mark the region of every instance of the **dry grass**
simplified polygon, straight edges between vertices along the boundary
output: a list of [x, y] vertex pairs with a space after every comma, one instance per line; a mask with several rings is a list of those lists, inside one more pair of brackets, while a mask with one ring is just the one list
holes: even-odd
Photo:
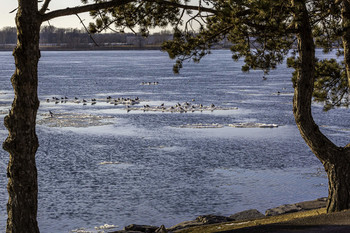
[[326, 208], [321, 208], [321, 209], [299, 212], [281, 215], [268, 217], [261, 219], [254, 220], [250, 221], [239, 221], [222, 223], [218, 224], [206, 225], [197, 227], [193, 227], [182, 230], [176, 231], [176, 233], [210, 233], [224, 231], [232, 230], [242, 228], [255, 226], [262, 225], [278, 223], [288, 221], [295, 219], [302, 218], [319, 215], [326, 214]]

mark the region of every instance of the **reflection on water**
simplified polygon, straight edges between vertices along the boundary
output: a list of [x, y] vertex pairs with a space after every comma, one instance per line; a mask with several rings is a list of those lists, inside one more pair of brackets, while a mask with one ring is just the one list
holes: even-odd
[[[39, 177], [39, 205], [38, 220], [42, 232], [59, 233], [84, 228], [93, 232], [99, 227], [112, 225], [122, 227], [132, 223], [170, 226], [182, 221], [192, 219], [198, 215], [208, 214], [229, 215], [242, 210], [256, 208], [262, 212], [277, 205], [314, 199], [327, 195], [327, 180], [320, 163], [304, 143], [295, 125], [292, 113], [292, 94], [291, 71], [282, 65], [265, 80], [261, 79], [264, 73], [256, 71], [246, 74], [240, 72], [241, 63], [233, 63], [229, 51], [215, 51], [198, 65], [186, 64], [179, 77], [172, 74], [172, 61], [168, 60], [167, 55], [157, 51], [96, 51], [92, 52], [42, 52], [39, 74], [39, 96], [41, 103], [38, 115], [37, 133], [40, 141], [40, 147], [37, 154], [37, 162]], [[322, 106], [314, 105], [314, 115], [323, 132], [340, 145], [344, 145], [350, 141], [349, 124], [342, 119], [350, 114], [347, 109], [339, 109], [326, 113], [322, 112]], [[1, 119], [7, 114], [13, 96], [9, 79], [13, 65], [10, 52], [0, 52], [0, 113]], [[146, 104], [155, 109], [163, 104], [167, 107], [180, 103], [182, 108], [186, 101], [199, 107], [215, 105], [216, 110], [191, 112], [143, 111]], [[128, 111], [126, 104], [112, 104], [107, 99], [110, 95], [112, 99], [123, 98], [138, 98], [143, 101], [132, 106], [140, 109]], [[276, 128], [233, 128], [228, 125], [241, 125], [256, 126], [260, 124], [276, 124]], [[5, 171], [8, 155], [1, 149], [0, 170]], [[6, 222], [6, 208], [0, 208], [0, 228], [4, 229]], [[4, 188], [0, 193], [0, 206], [6, 206], [7, 194]], [[0, 172], [0, 186], [6, 187], [6, 172]], [[2, 141], [6, 138], [7, 132], [1, 123], [0, 137]], [[158, 82], [158, 85], [139, 85], [143, 82]], [[54, 97], [60, 101], [50, 101]], [[76, 96], [80, 103], [74, 102]], [[96, 104], [91, 103], [96, 97]]]

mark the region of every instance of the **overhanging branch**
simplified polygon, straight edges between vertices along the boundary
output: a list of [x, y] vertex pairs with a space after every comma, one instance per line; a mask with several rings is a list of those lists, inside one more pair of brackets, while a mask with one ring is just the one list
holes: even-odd
[[[112, 7], [116, 7], [127, 4], [128, 3], [134, 2], [136, 0], [111, 0], [111, 1], [92, 4], [70, 8], [62, 9], [53, 11], [45, 14], [40, 11], [44, 9], [39, 10], [42, 15], [42, 22], [46, 21], [59, 17], [72, 15], [91, 11], [104, 9]], [[160, 4], [177, 7], [179, 8], [191, 10], [195, 10], [203, 12], [213, 13], [217, 12], [215, 9], [196, 6], [189, 5], [185, 5], [177, 3], [167, 1], [151, 0], [145, 0], [148, 2], [156, 2]], [[50, 1], [51, 0], [46, 0], [44, 4], [44, 6], [47, 1], [47, 5]]]

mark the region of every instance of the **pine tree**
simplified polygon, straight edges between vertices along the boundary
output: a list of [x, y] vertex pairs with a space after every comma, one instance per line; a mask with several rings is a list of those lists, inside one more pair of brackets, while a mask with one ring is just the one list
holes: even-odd
[[[285, 60], [291, 50], [293, 55], [287, 61], [289, 66], [295, 68], [293, 76], [294, 89], [293, 108], [294, 117], [302, 137], [317, 157], [323, 164], [329, 180], [329, 195], [327, 207], [328, 212], [339, 211], [350, 208], [350, 144], [344, 147], [337, 146], [321, 132], [318, 125], [314, 122], [311, 110], [312, 100], [325, 102], [325, 111], [335, 107], [349, 107], [350, 69], [350, 1], [346, 0], [335, 1], [327, 0], [295, 0], [285, 1], [265, 0], [253, 1], [247, 0], [227, 1], [223, 0], [218, 2], [218, 9], [216, 13], [207, 19], [207, 24], [202, 27], [198, 33], [188, 30], [177, 30], [173, 40], [164, 44], [163, 49], [169, 53], [170, 58], [176, 59], [173, 71], [178, 72], [184, 60], [193, 59], [196, 63], [204, 56], [209, 53], [213, 44], [225, 38], [232, 42], [231, 52], [234, 60], [244, 57], [245, 64], [241, 70], [262, 69], [267, 73]], [[326, 60], [316, 60], [315, 55], [315, 49], [316, 45], [323, 48], [325, 53], [336, 49], [339, 56], [344, 55], [343, 62], [338, 62], [334, 59]]]
[[[295, 57], [288, 60], [288, 64], [296, 69], [294, 82], [295, 88], [293, 110], [297, 125], [303, 138], [324, 166], [329, 178], [329, 189], [328, 212], [339, 211], [350, 207], [350, 162], [350, 144], [344, 147], [339, 147], [334, 144], [320, 131], [311, 114], [311, 106], [313, 95], [317, 101], [326, 101], [326, 109], [349, 104], [350, 66], [350, 0], [287, 0], [199, 0], [191, 6], [189, 0], [81, 0], [86, 5], [56, 10], [48, 11], [51, 0], [46, 0], [40, 3], [36, 0], [18, 0], [16, 19], [17, 35], [17, 45], [14, 51], [16, 69], [11, 79], [15, 95], [10, 113], [5, 118], [5, 125], [10, 133], [2, 146], [10, 155], [7, 174], [9, 179], [8, 188], [9, 194], [7, 232], [20, 233], [24, 232], [33, 233], [39, 232], [37, 224], [37, 173], [35, 161], [35, 154], [39, 145], [35, 129], [37, 112], [39, 105], [37, 93], [38, 81], [38, 62], [40, 58], [39, 41], [40, 26], [45, 22], [54, 18], [88, 12], [97, 19], [89, 27], [91, 32], [98, 32], [113, 26], [119, 31], [128, 28], [144, 36], [148, 35], [149, 30], [157, 26], [163, 27], [169, 26], [174, 28], [174, 40], [163, 45], [163, 49], [168, 52], [170, 57], [177, 59], [173, 71], [178, 72], [184, 60], [191, 59], [196, 62], [209, 53], [212, 45], [226, 37], [233, 43], [232, 50], [234, 60], [244, 57], [246, 63], [242, 68], [244, 72], [253, 69], [262, 69], [267, 73], [283, 61], [291, 49], [295, 51]], [[334, 60], [317, 61], [315, 57], [315, 43], [328, 51], [338, 45], [339, 53], [344, 55], [344, 63], [338, 63]]]

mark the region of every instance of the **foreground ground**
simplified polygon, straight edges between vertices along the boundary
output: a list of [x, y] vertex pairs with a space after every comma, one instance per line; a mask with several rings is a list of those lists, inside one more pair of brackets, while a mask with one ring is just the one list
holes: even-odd
[[190, 228], [180, 231], [182, 233], [187, 233], [191, 232], [196, 233], [210, 233], [214, 232], [235, 233], [310, 233], [350, 233], [350, 210], [337, 213], [327, 214], [325, 208], [320, 209], [277, 216], [269, 217], [263, 219], [248, 221], [216, 224]]

